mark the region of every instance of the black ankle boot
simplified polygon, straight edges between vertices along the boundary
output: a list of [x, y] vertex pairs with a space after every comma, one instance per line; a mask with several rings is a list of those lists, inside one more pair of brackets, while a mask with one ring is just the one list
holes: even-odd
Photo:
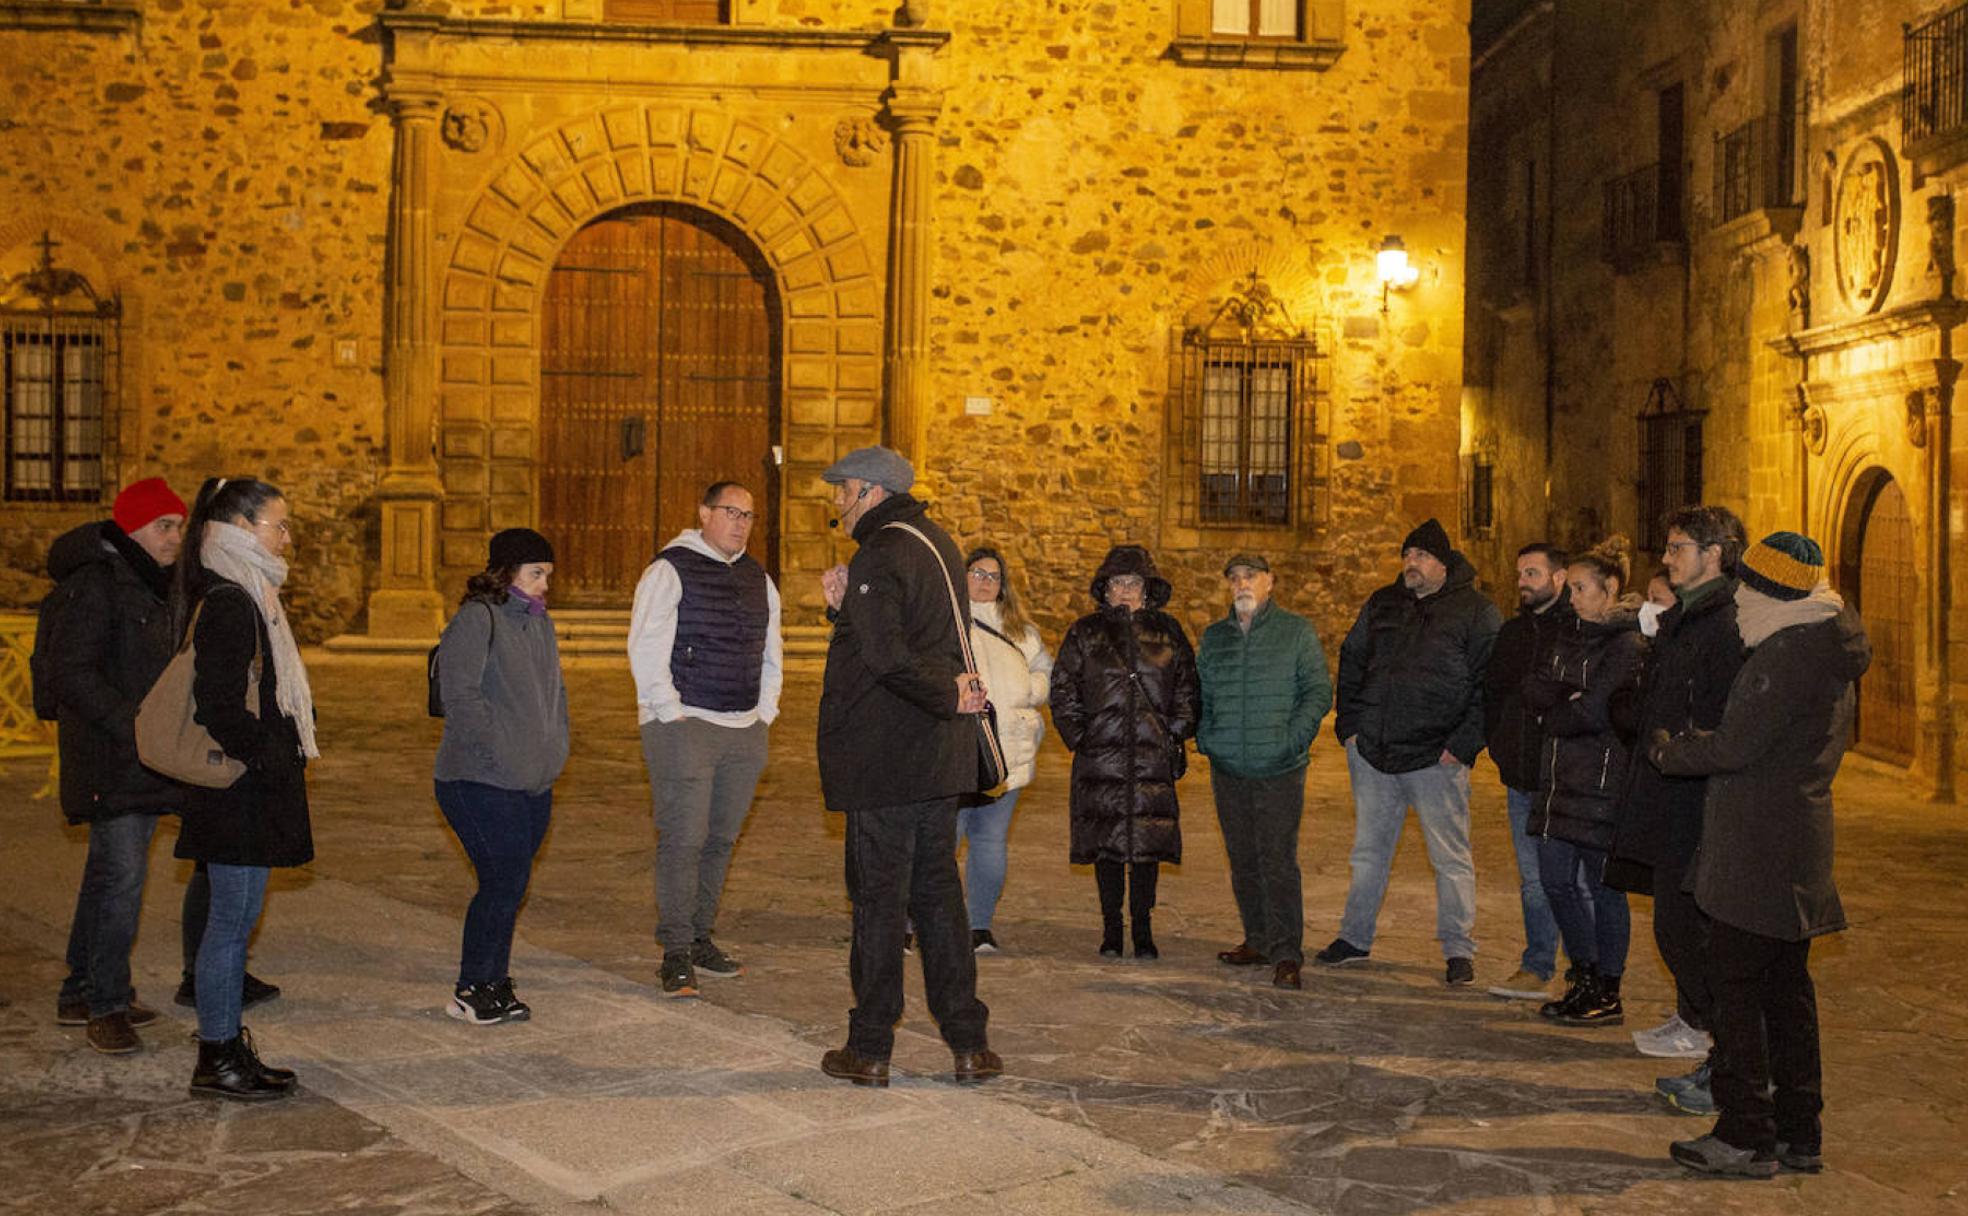
[[192, 1095], [252, 1101], [284, 1097], [290, 1092], [289, 1088], [263, 1076], [258, 1059], [240, 1036], [218, 1043], [200, 1040], [198, 1059], [190, 1086]]
[[1117, 918], [1104, 923], [1102, 939], [1099, 952], [1102, 958], [1117, 959], [1123, 957], [1122, 940], [1122, 924]]
[[1155, 960], [1159, 958], [1159, 953], [1152, 936], [1152, 926], [1148, 916], [1142, 915], [1135, 919], [1132, 926], [1132, 941], [1134, 957], [1140, 960]]
[[1594, 972], [1585, 990], [1572, 1006], [1558, 1015], [1558, 1019], [1562, 1024], [1580, 1026], [1623, 1024], [1623, 1009], [1620, 996], [1620, 976]]
[[1539, 1007], [1540, 1016], [1551, 1019], [1563, 1019], [1578, 1004], [1594, 982], [1596, 971], [1592, 965], [1580, 963], [1567, 970], [1572, 979], [1570, 985], [1564, 995], [1556, 1000], [1546, 1002]]
[[240, 1035], [241, 1049], [257, 1068], [264, 1079], [284, 1090], [292, 1087], [296, 1081], [296, 1074], [293, 1070], [266, 1065], [258, 1056], [256, 1046], [249, 1031], [242, 1025]]

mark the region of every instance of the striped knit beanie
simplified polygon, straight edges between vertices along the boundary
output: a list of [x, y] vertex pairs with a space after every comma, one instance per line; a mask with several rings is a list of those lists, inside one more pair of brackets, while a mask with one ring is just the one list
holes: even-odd
[[1765, 537], [1746, 552], [1740, 560], [1738, 573], [1742, 583], [1763, 594], [1778, 600], [1798, 600], [1809, 596], [1824, 579], [1825, 560], [1818, 543], [1796, 532], [1780, 531]]

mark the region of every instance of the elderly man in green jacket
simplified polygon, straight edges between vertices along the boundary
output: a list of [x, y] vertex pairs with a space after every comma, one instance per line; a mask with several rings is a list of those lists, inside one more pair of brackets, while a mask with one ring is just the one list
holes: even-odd
[[1273, 985], [1298, 990], [1303, 956], [1303, 909], [1297, 849], [1309, 748], [1334, 699], [1325, 656], [1312, 623], [1272, 602], [1273, 575], [1264, 556], [1240, 552], [1223, 569], [1233, 610], [1204, 631], [1197, 659], [1202, 683], [1202, 713], [1197, 746], [1210, 759], [1213, 794], [1230, 864], [1232, 885], [1244, 931], [1244, 941], [1217, 957], [1232, 966], [1273, 966]]

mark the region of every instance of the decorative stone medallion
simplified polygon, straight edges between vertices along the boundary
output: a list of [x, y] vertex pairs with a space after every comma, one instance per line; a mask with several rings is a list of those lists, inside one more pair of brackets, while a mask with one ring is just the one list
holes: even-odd
[[1890, 288], [1899, 233], [1900, 218], [1897, 172], [1890, 150], [1877, 139], [1866, 139], [1846, 158], [1836, 190], [1833, 229], [1836, 280], [1845, 303], [1862, 314], [1878, 310]]
[[872, 116], [843, 117], [836, 125], [834, 135], [836, 149], [843, 163], [851, 167], [864, 167], [873, 163], [888, 151], [891, 138]]
[[445, 143], [453, 149], [468, 154], [478, 153], [493, 142], [499, 122], [498, 112], [488, 103], [475, 98], [455, 100], [448, 105], [441, 119], [440, 132]]

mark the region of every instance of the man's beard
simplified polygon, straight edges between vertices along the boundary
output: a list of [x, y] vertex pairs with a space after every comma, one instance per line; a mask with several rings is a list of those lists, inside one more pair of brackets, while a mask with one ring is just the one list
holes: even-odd
[[1541, 597], [1530, 588], [1519, 587], [1518, 594], [1521, 607], [1534, 609], [1541, 608], [1556, 599], [1558, 593], [1555, 587]]
[[1243, 593], [1233, 596], [1233, 605], [1238, 615], [1249, 616], [1254, 612], [1257, 605], [1255, 596], [1247, 593]]

